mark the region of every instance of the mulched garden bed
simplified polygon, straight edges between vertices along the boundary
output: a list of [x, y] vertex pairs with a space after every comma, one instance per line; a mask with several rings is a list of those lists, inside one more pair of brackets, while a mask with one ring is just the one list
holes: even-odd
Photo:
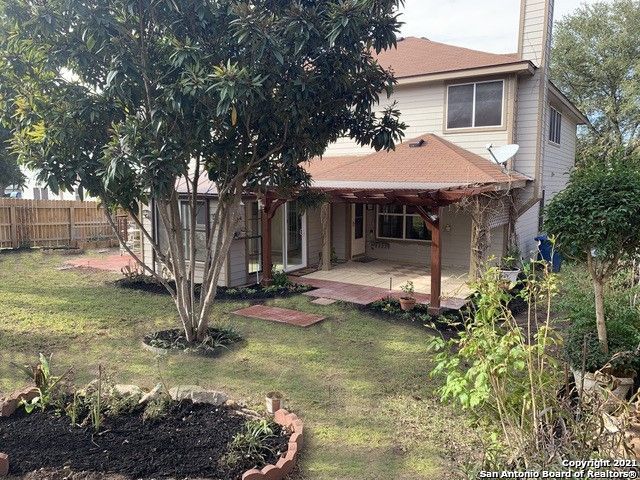
[[[10, 456], [10, 475], [25, 475], [44, 468], [50, 478], [60, 471], [109, 473], [131, 478], [208, 478], [218, 480], [239, 479], [245, 471], [256, 465], [243, 458], [231, 466], [224, 456], [230, 452], [230, 445], [235, 435], [241, 433], [247, 419], [231, 408], [200, 404], [187, 400], [173, 404], [162, 419], [143, 422], [142, 409], [126, 415], [105, 418], [99, 434], [90, 427], [72, 427], [67, 416], [50, 411], [27, 414], [22, 410], [7, 418], [0, 418], [0, 449]], [[268, 440], [272, 452], [265, 459], [265, 463], [275, 463], [287, 447], [288, 435], [278, 426], [274, 436]]]
[[195, 344], [190, 344], [187, 340], [183, 329], [172, 329], [155, 332], [145, 336], [143, 340], [144, 344], [153, 348], [168, 351], [178, 351], [194, 353], [210, 356], [214, 356], [218, 354], [243, 340], [241, 335], [231, 328], [218, 328], [210, 327], [206, 337], [202, 342]]
[[[274, 285], [267, 287], [260, 285], [233, 288], [227, 287], [218, 287], [216, 299], [221, 300], [254, 300], [276, 298], [295, 295], [315, 289], [311, 286], [302, 284], [292, 283], [287, 285]], [[166, 288], [160, 283], [152, 277], [145, 275], [138, 275], [138, 276], [119, 279], [114, 282], [117, 287], [164, 295], [168, 295]], [[199, 284], [196, 288], [196, 294], [199, 295]], [[170, 285], [175, 287], [175, 283], [171, 280]]]
[[[376, 301], [363, 308], [383, 318], [388, 318], [417, 324], [436, 329], [446, 333], [454, 333], [464, 329], [464, 324], [473, 312], [477, 298], [471, 297], [469, 303], [461, 310], [447, 310], [439, 316], [433, 316], [428, 313], [428, 305], [418, 304], [410, 312], [406, 312], [401, 309], [399, 301], [395, 299], [387, 299]], [[515, 288], [510, 291], [510, 298], [507, 307], [515, 317], [528, 309], [528, 303], [520, 296], [523, 286], [519, 283]]]
[[399, 300], [393, 299], [384, 299], [372, 303], [362, 308], [375, 314], [380, 317], [392, 319], [429, 327], [434, 327], [439, 330], [445, 332], [456, 332], [463, 328], [463, 316], [460, 311], [448, 310], [439, 316], [430, 315], [428, 312], [428, 305], [418, 304], [410, 311], [406, 312], [401, 309]]

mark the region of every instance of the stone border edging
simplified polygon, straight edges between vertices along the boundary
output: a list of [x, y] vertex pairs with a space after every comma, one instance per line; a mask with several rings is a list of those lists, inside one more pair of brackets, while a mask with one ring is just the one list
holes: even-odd
[[[40, 394], [39, 390], [35, 387], [28, 387], [21, 390], [17, 390], [10, 395], [1, 399], [0, 400], [0, 417], [8, 417], [14, 414], [22, 400], [29, 402]], [[7, 454], [0, 451], [0, 477], [8, 476], [9, 471], [9, 457]]]
[[265, 466], [261, 470], [253, 469], [247, 471], [242, 475], [242, 480], [281, 480], [293, 470], [298, 453], [301, 450], [303, 442], [303, 422], [293, 413], [289, 413], [286, 409], [281, 409], [275, 412], [274, 421], [280, 425], [292, 431], [292, 434], [289, 440], [287, 452], [281, 456], [275, 465], [270, 464]]

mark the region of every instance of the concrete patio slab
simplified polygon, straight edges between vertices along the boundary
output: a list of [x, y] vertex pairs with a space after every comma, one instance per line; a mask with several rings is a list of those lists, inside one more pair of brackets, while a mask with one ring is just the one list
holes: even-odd
[[268, 306], [264, 305], [254, 305], [233, 312], [234, 314], [247, 317], [283, 323], [296, 326], [307, 327], [323, 320], [327, 318], [319, 315], [310, 314], [294, 310]]

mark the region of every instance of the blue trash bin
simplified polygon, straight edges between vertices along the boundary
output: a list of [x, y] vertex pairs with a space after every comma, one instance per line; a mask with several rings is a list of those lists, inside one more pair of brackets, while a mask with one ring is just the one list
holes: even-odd
[[538, 255], [539, 259], [543, 260], [551, 264], [552, 268], [552, 272], [556, 273], [560, 271], [562, 261], [562, 257], [558, 252], [554, 250], [554, 246], [546, 234], [542, 234], [534, 238], [538, 243]]

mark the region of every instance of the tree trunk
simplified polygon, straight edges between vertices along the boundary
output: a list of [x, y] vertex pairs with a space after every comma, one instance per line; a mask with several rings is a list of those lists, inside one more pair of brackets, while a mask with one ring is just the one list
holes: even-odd
[[607, 331], [605, 322], [604, 299], [604, 281], [599, 278], [594, 278], [595, 305], [597, 326], [598, 338], [604, 352], [608, 354], [608, 346]]

